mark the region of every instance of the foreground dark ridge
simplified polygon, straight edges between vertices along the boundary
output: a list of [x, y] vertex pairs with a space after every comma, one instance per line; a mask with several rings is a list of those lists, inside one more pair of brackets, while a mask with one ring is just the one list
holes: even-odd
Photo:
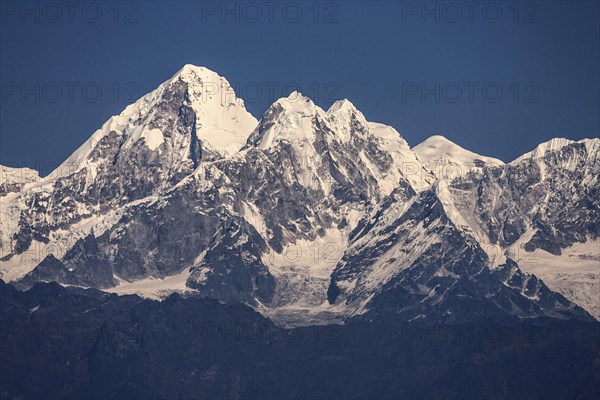
[[91, 289], [64, 288], [55, 283], [37, 284], [27, 292], [20, 292], [0, 280], [1, 372], [1, 399], [162, 399], [269, 398], [276, 399], [357, 398], [386, 398], [403, 399], [426, 398], [489, 399], [498, 398], [595, 399], [600, 392], [599, 324], [546, 318], [490, 320], [476, 320], [461, 324], [440, 324], [431, 319], [409, 322], [392, 318], [370, 322], [352, 321], [344, 326], [306, 327], [284, 331], [245, 305], [225, 305], [213, 300], [182, 297], [175, 294], [160, 302], [129, 296], [110, 295]]

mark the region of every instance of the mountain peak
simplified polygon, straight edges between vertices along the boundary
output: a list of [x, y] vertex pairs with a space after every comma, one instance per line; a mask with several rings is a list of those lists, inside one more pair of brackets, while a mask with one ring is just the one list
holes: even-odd
[[500, 165], [504, 164], [502, 161], [491, 157], [483, 156], [465, 149], [442, 135], [433, 135], [413, 148], [413, 149], [423, 161], [428, 161], [432, 159], [439, 159], [448, 157], [459, 161], [466, 160], [473, 161], [471, 160], [479, 159], [485, 162], [500, 164]]
[[366, 123], [366, 120], [364, 116], [361, 111], [357, 109], [353, 103], [347, 99], [338, 100], [333, 103], [327, 111], [327, 115], [331, 117], [339, 117], [343, 115], [352, 117], [353, 116], [357, 117], [362, 122]]
[[161, 85], [157, 89], [166, 88], [178, 82], [186, 83], [190, 92], [200, 92], [206, 94], [201, 100], [206, 102], [208, 96], [213, 97], [216, 95], [222, 103], [231, 102], [239, 102], [243, 103], [242, 99], [238, 99], [227, 79], [215, 72], [205, 67], [190, 64], [186, 64], [181, 68], [168, 80]]
[[196, 131], [198, 137], [207, 147], [225, 157], [230, 157], [239, 151], [245, 144], [250, 134], [259, 122], [246, 109], [243, 100], [238, 97], [226, 78], [205, 67], [186, 64], [178, 71], [168, 83], [169, 85], [182, 80], [187, 86], [187, 95], [186, 102], [193, 109], [196, 119]]
[[209, 71], [214, 73], [214, 72], [207, 68], [203, 66], [193, 65], [195, 64], [186, 63], [188, 64], [183, 65], [181, 69], [178, 71], [178, 75], [180, 73], [185, 73], [193, 71], [195, 72], [198, 71], [202, 72], [203, 71]]
[[300, 92], [294, 91], [289, 96], [278, 99], [268, 108], [259, 122], [258, 126], [250, 136], [247, 141], [247, 145], [255, 146], [265, 150], [281, 140], [294, 141], [306, 139], [314, 130], [313, 124], [315, 116], [324, 114], [324, 111], [313, 102], [310, 98], [303, 96]]
[[278, 99], [272, 104], [270, 108], [280, 108], [287, 112], [296, 112], [309, 113], [313, 115], [319, 111], [322, 111], [310, 98], [304, 95], [297, 91], [294, 91], [287, 96]]
[[438, 135], [433, 135], [429, 137], [415, 147], [429, 147], [439, 149], [453, 149], [457, 150], [460, 149], [464, 150], [463, 148], [442, 135], [436, 134]]
[[188, 82], [194, 79], [198, 79], [210, 81], [211, 80], [215, 81], [220, 81], [224, 79], [215, 72], [207, 68], [202, 66], [198, 66], [191, 64], [185, 64], [182, 68], [177, 71], [169, 81], [173, 81], [179, 78], [187, 82]]
[[[160, 156], [161, 164], [168, 163], [177, 164], [185, 161], [196, 147], [195, 140], [201, 141], [203, 153], [225, 158], [231, 157], [241, 149], [258, 122], [245, 108], [243, 100], [238, 98], [227, 80], [213, 71], [205, 67], [186, 64], [170, 78], [153, 90], [125, 108], [119, 115], [112, 117], [99, 129], [56, 170], [51, 175], [52, 179], [73, 173], [87, 167], [94, 171], [99, 163], [96, 158], [107, 150], [101, 148], [95, 150], [97, 145], [105, 146], [109, 143], [120, 143], [111, 157], [131, 158], [128, 151], [136, 151], [138, 141], [145, 144], [148, 150], [164, 153]], [[181, 110], [185, 110], [184, 117]]]
[[445, 137], [441, 135], [433, 135], [413, 148], [413, 150], [420, 161], [440, 179], [454, 178], [474, 169], [479, 169], [482, 163], [497, 165], [505, 165], [501, 160], [490, 157], [483, 156], [465, 149]]
[[352, 137], [351, 136], [361, 132], [360, 126], [364, 128], [362, 131], [365, 135], [369, 130], [367, 121], [363, 114], [347, 99], [343, 99], [335, 102], [327, 111], [327, 116], [330, 123], [335, 127], [335, 131], [339, 133], [340, 138], [348, 140]]
[[336, 113], [342, 111], [358, 111], [352, 102], [345, 98], [344, 99], [338, 100], [333, 103], [328, 110], [327, 113], [330, 114]]

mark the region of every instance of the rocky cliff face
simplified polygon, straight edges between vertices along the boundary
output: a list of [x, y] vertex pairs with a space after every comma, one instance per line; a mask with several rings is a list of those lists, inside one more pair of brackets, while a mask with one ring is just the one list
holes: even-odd
[[598, 176], [600, 172], [600, 140], [594, 139], [576, 142], [554, 139], [549, 142], [542, 144], [535, 150], [504, 166], [488, 166], [480, 173], [453, 180], [448, 186], [448, 196], [468, 231], [473, 232], [490, 256], [498, 262], [503, 262], [507, 257], [515, 259], [525, 271], [535, 273], [552, 287], [582, 305], [596, 316], [600, 316], [600, 300], [597, 295], [600, 285], [600, 258], [599, 225], [600, 209]]
[[407, 193], [397, 193], [390, 199], [355, 231], [350, 246], [333, 273], [328, 293], [330, 304], [341, 304], [360, 314], [369, 313], [399, 314], [405, 319], [412, 320], [434, 315], [443, 321], [461, 322], [503, 315], [572, 317], [576, 314], [585, 319], [586, 313], [559, 294], [553, 292], [542, 282], [533, 275], [524, 274], [513, 260], [507, 258], [504, 264], [492, 267], [486, 254], [474, 238], [457, 227], [448, 216], [443, 203], [437, 196], [435, 190], [412, 196], [409, 201], [403, 200]]

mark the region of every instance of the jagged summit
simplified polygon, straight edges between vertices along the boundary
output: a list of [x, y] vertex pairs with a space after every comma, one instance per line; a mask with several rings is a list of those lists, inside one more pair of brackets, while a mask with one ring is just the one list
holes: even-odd
[[314, 102], [311, 98], [297, 91], [293, 91], [288, 96], [277, 99], [264, 114], [270, 114], [269, 110], [276, 109], [283, 109], [287, 112], [296, 112], [328, 115], [337, 115], [349, 113], [354, 113], [362, 116], [362, 113], [355, 107], [353, 103], [346, 99], [337, 100], [325, 111], [317, 105]]
[[353, 103], [349, 100], [345, 98], [344, 99], [338, 100], [333, 103], [329, 108], [327, 111], [328, 114], [332, 114], [337, 113], [341, 111], [352, 112], [359, 112]]
[[308, 97], [297, 91], [293, 91], [288, 96], [277, 99], [264, 114], [270, 114], [269, 110], [283, 110], [285, 113], [289, 114], [297, 112], [307, 115], [313, 115], [317, 113], [323, 113], [323, 110], [319, 107]]
[[360, 133], [367, 133], [359, 128], [368, 126], [368, 123], [362, 112], [361, 112], [347, 99], [337, 101], [331, 106], [327, 112], [328, 119], [333, 126], [335, 130], [341, 132], [346, 140], [349, 140], [351, 136], [351, 132]]
[[192, 108], [195, 114], [196, 124], [196, 133], [201, 140], [220, 155], [225, 157], [229, 157], [236, 153], [243, 147], [252, 131], [257, 126], [258, 122], [245, 108], [244, 101], [236, 95], [234, 90], [227, 79], [206, 67], [186, 64], [169, 80], [164, 84], [168, 87], [175, 85], [180, 81], [187, 85], [187, 97], [184, 104]]

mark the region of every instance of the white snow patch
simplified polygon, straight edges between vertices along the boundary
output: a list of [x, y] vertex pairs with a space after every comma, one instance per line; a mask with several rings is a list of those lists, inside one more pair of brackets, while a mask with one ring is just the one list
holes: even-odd
[[149, 277], [144, 279], [132, 282], [121, 280], [118, 285], [112, 288], [103, 290], [111, 293], [115, 293], [120, 295], [129, 294], [136, 294], [142, 297], [159, 300], [164, 298], [175, 292], [182, 293], [193, 291], [185, 285], [188, 277], [190, 274], [189, 268], [186, 267], [183, 271], [178, 274], [162, 278]]
[[549, 288], [560, 293], [592, 314], [596, 319], [600, 320], [600, 238], [583, 243], [577, 243], [572, 246], [562, 250], [562, 254], [557, 256], [540, 249], [528, 253], [519, 244], [512, 253], [520, 267], [524, 272], [533, 274], [542, 279]]
[[146, 133], [144, 137], [146, 141], [146, 145], [152, 150], [154, 150], [158, 149], [160, 145], [164, 142], [164, 137], [161, 130], [156, 128], [148, 131]]

